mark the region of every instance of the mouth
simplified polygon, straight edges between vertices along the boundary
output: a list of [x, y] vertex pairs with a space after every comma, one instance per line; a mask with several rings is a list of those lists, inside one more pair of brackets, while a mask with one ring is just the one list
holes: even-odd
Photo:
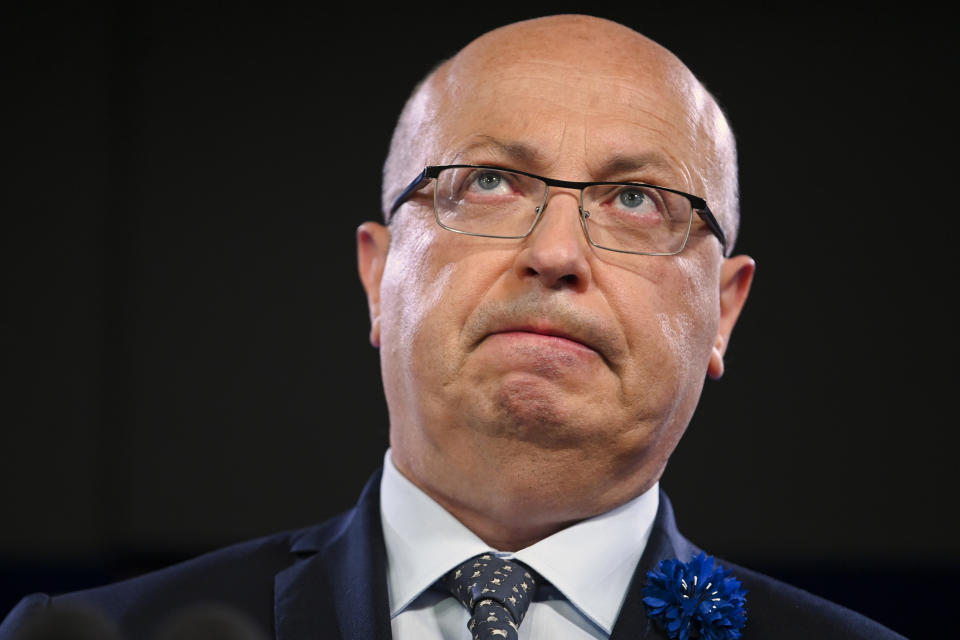
[[542, 339], [551, 343], [558, 348], [571, 348], [581, 350], [587, 350], [602, 356], [601, 352], [591, 344], [575, 334], [559, 328], [544, 326], [519, 325], [502, 328], [489, 333], [487, 337], [497, 336], [514, 337], [521, 339]]
[[613, 325], [605, 321], [602, 316], [576, 306], [569, 301], [555, 297], [535, 296], [531, 294], [507, 301], [495, 302], [481, 307], [473, 314], [464, 326], [467, 342], [472, 350], [488, 341], [516, 352], [516, 348], [532, 353], [534, 349], [545, 354], [550, 351], [575, 355], [587, 361], [598, 357], [610, 368], [616, 371], [625, 349]]

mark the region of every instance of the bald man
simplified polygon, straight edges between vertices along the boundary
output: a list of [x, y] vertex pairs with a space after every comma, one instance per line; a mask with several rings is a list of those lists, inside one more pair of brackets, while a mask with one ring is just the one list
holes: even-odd
[[32, 612], [81, 603], [116, 621], [131, 638], [146, 637], [170, 612], [210, 600], [241, 610], [278, 638], [574, 638], [895, 638], [900, 636], [852, 612], [743, 568], [708, 558], [677, 532], [669, 502], [657, 482], [695, 410], [705, 378], [722, 376], [724, 354], [753, 279], [754, 261], [731, 253], [738, 227], [736, 152], [730, 128], [713, 98], [674, 54], [622, 25], [584, 16], [559, 16], [509, 25], [478, 38], [419, 84], [399, 119], [383, 174], [384, 223], [366, 222], [357, 231], [358, 266], [369, 304], [372, 344], [379, 349], [390, 423], [390, 450], [353, 511], [320, 525], [233, 547], [133, 581], [57, 598], [30, 596], [12, 614], [0, 637]]

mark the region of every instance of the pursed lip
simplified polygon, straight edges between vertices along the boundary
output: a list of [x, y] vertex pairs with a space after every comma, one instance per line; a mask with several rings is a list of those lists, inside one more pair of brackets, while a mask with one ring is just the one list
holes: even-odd
[[548, 325], [532, 324], [520, 324], [500, 327], [495, 330], [489, 332], [486, 336], [511, 333], [525, 333], [550, 337], [560, 338], [576, 344], [602, 355], [599, 349], [582, 337], [565, 329]]
[[511, 332], [534, 334], [556, 339], [556, 348], [563, 348], [562, 341], [569, 341], [568, 348], [595, 353], [612, 369], [618, 370], [618, 363], [627, 349], [614, 326], [603, 318], [602, 314], [594, 314], [558, 297], [528, 295], [508, 300], [488, 303], [479, 307], [470, 315], [463, 328], [468, 349], [474, 349], [490, 337]]

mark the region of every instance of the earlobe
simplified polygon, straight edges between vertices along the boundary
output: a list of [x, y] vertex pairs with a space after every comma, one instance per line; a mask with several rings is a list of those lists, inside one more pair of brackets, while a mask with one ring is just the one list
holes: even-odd
[[710, 356], [707, 372], [712, 379], [719, 379], [724, 373], [724, 355], [733, 329], [748, 296], [756, 266], [752, 258], [744, 255], [727, 258], [721, 267], [719, 300], [720, 306], [720, 315], [717, 332]]
[[707, 371], [710, 378], [715, 380], [721, 378], [724, 372], [724, 364], [723, 355], [725, 351], [725, 343], [723, 338], [718, 334], [711, 352]]
[[357, 255], [359, 275], [366, 293], [371, 322], [370, 341], [374, 347], [380, 347], [380, 286], [390, 242], [390, 231], [381, 224], [373, 222], [364, 222], [357, 230]]

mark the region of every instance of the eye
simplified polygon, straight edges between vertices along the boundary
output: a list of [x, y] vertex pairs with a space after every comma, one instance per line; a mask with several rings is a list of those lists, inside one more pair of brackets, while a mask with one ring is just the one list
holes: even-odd
[[500, 186], [503, 180], [503, 176], [497, 173], [491, 172], [483, 172], [476, 178], [475, 183], [480, 189], [489, 191], [495, 189]]
[[626, 188], [621, 191], [619, 195], [619, 200], [622, 205], [630, 209], [635, 209], [643, 206], [648, 197], [645, 193], [637, 189], [632, 189]]
[[616, 187], [606, 200], [606, 204], [612, 211], [653, 220], [666, 215], [666, 208], [662, 198], [657, 190], [651, 188], [625, 185]]
[[657, 227], [669, 221], [672, 215], [661, 191], [656, 188], [633, 184], [597, 184], [584, 189], [584, 207], [595, 219], [593, 224], [613, 224], [634, 227], [650, 228]]
[[516, 177], [506, 172], [488, 169], [476, 169], [465, 173], [458, 189], [459, 197], [474, 202], [491, 202], [495, 199], [511, 198], [522, 194], [522, 187], [518, 183]]

